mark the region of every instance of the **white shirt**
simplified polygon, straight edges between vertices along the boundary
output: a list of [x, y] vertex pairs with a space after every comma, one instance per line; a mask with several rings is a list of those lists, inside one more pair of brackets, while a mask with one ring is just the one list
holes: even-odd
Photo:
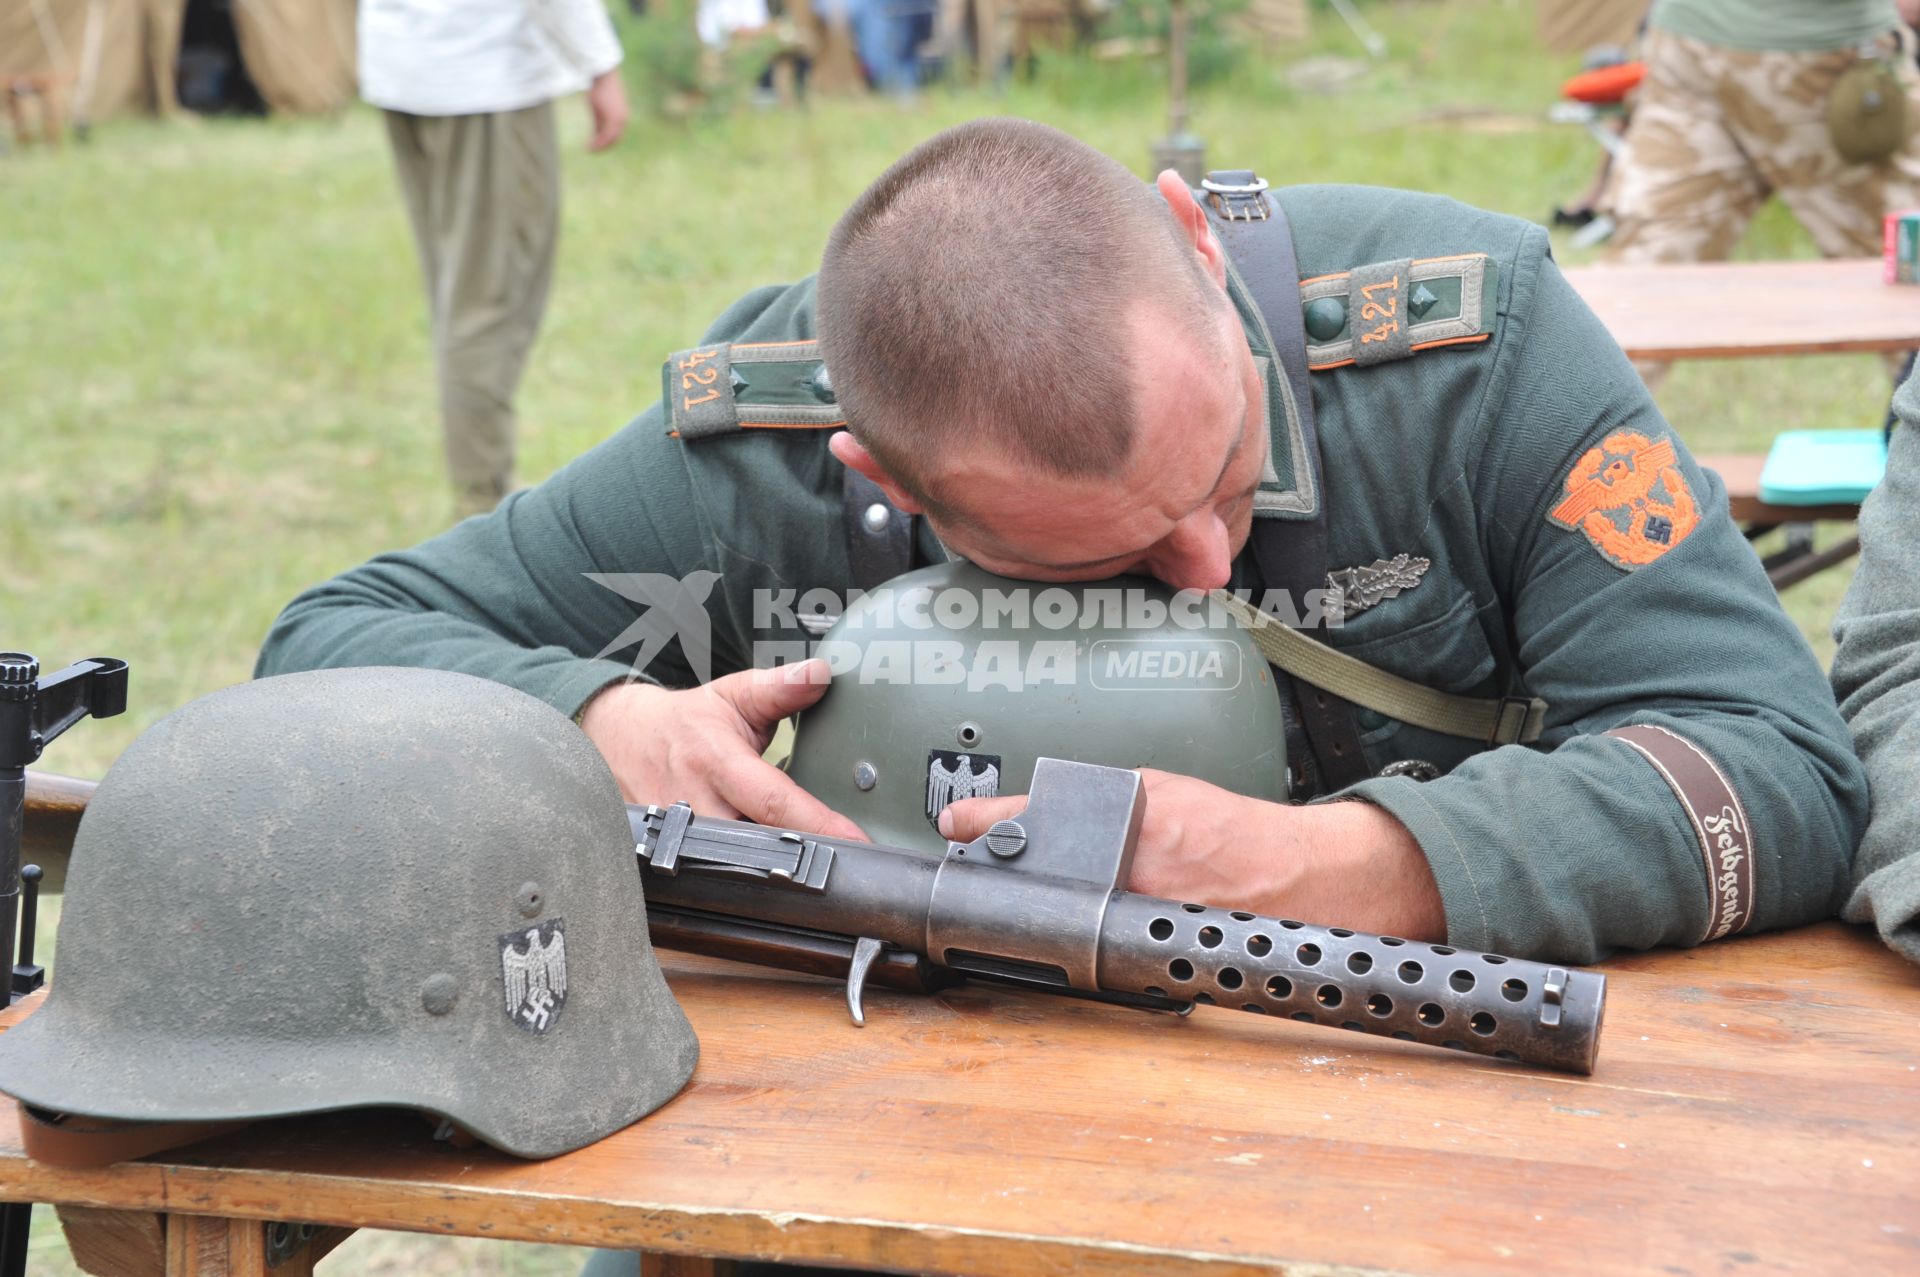
[[362, 98], [378, 107], [420, 115], [463, 115], [515, 110], [583, 90], [591, 80], [621, 62], [621, 50], [603, 0], [360, 0], [358, 30], [358, 72]]
[[772, 22], [766, 0], [699, 0], [696, 15], [696, 30], [703, 43], [715, 49], [725, 49], [736, 31], [763, 29]]

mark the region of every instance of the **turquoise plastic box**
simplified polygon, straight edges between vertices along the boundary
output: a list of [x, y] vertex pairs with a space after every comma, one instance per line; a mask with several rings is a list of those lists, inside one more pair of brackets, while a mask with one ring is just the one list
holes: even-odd
[[1859, 504], [1884, 475], [1887, 449], [1884, 433], [1880, 429], [1848, 430], [1800, 430], [1783, 432], [1775, 438], [1761, 474], [1758, 495], [1762, 501], [1777, 505], [1810, 505]]

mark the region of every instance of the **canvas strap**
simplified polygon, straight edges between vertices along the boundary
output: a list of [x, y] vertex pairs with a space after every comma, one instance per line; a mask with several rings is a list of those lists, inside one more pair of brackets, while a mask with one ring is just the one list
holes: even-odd
[[1476, 698], [1443, 692], [1394, 675], [1297, 632], [1262, 611], [1224, 591], [1215, 591], [1213, 597], [1243, 624], [1266, 660], [1300, 681], [1398, 721], [1443, 734], [1480, 741], [1488, 745], [1531, 744], [1540, 739], [1548, 703], [1537, 697]]

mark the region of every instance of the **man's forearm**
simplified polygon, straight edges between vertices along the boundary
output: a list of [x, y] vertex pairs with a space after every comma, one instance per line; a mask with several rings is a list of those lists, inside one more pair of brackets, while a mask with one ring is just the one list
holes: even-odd
[[1440, 941], [1446, 938], [1446, 921], [1441, 896], [1430, 866], [1412, 834], [1398, 819], [1371, 803], [1355, 801], [1278, 808], [1281, 843], [1292, 843], [1287, 858], [1302, 870], [1274, 892], [1275, 899], [1242, 906], [1271, 914], [1417, 940]]

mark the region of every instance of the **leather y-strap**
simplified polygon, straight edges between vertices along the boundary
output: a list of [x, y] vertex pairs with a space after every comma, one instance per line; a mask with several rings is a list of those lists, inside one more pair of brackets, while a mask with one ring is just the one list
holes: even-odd
[[61, 1113], [23, 1105], [20, 1127], [23, 1151], [33, 1160], [68, 1169], [91, 1169], [193, 1143], [243, 1128], [249, 1120], [231, 1120], [207, 1122], [124, 1121]]
[[[1295, 403], [1304, 448], [1298, 463], [1311, 468], [1316, 506], [1312, 519], [1255, 517], [1250, 541], [1265, 586], [1286, 591], [1298, 611], [1315, 619], [1306, 631], [1324, 643], [1327, 626], [1324, 610], [1304, 607], [1309, 591], [1325, 591], [1331, 566], [1328, 529], [1329, 499], [1323, 476], [1309, 378], [1299, 270], [1289, 222], [1265, 183], [1249, 169], [1211, 172], [1195, 196], [1206, 211], [1216, 235], [1246, 285], [1273, 341], [1273, 353]], [[1353, 705], [1341, 697], [1288, 675], [1323, 792], [1338, 791], [1369, 776]]]
[[848, 541], [853, 587], [869, 591], [910, 570], [913, 550], [913, 518], [893, 505], [880, 487], [851, 467], [846, 467], [843, 490], [844, 520]]

